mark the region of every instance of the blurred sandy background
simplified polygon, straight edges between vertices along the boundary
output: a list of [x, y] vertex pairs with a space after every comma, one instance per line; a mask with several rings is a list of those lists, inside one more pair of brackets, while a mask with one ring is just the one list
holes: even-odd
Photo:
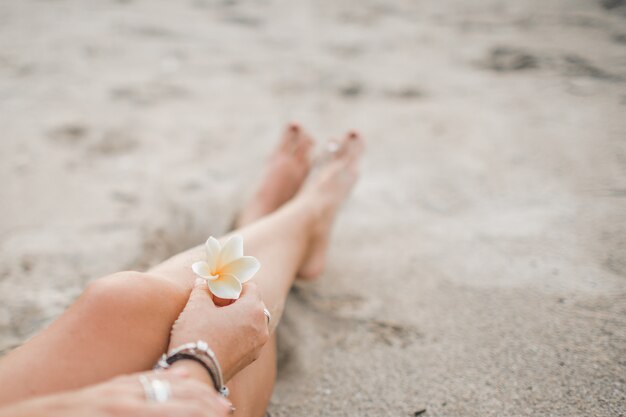
[[0, 351], [19, 344], [59, 314], [91, 279], [118, 270], [143, 268], [227, 228], [287, 121], [300, 120], [321, 141], [355, 126], [370, 141], [364, 175], [336, 229], [328, 271], [319, 282], [294, 289], [280, 334], [280, 376], [270, 410], [273, 416], [615, 416], [626, 413], [626, 7], [621, 0], [340, 1], [132, 0], [123, 1], [3, 0], [0, 9]]

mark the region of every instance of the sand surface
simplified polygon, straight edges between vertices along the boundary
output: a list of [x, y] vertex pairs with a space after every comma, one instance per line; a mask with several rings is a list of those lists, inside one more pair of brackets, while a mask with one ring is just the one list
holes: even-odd
[[327, 272], [319, 282], [295, 288], [280, 333], [280, 374], [270, 409], [272, 416], [414, 416], [426, 409], [424, 416], [620, 416], [626, 413], [626, 9], [622, 0], [322, 1], [4, 0], [0, 6], [0, 351], [16, 346], [58, 316], [89, 280], [118, 270], [143, 268], [227, 228], [287, 120], [300, 120], [321, 141], [356, 126], [370, 142], [363, 178], [338, 222]]

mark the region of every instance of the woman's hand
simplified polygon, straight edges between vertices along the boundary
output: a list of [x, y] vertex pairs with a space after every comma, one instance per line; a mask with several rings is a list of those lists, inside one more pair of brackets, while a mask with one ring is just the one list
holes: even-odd
[[217, 307], [214, 303], [209, 293], [205, 281], [198, 279], [195, 284], [188, 302], [173, 327], [170, 340], [170, 350], [183, 344], [203, 340], [207, 342], [216, 355], [226, 381], [257, 358], [263, 345], [267, 342], [269, 335], [267, 319], [263, 311], [265, 305], [261, 299], [258, 289], [254, 283], [246, 283], [239, 299], [227, 306]]
[[[185, 376], [183, 372], [168, 371], [159, 373], [149, 372], [118, 377], [107, 382], [75, 391], [31, 399], [0, 409], [0, 417], [119, 417], [172, 417], [224, 417], [229, 414], [230, 404], [208, 385]], [[151, 379], [167, 380], [170, 384], [170, 395], [168, 401], [161, 403], [147, 401], [142, 385], [139, 380], [139, 374]]]

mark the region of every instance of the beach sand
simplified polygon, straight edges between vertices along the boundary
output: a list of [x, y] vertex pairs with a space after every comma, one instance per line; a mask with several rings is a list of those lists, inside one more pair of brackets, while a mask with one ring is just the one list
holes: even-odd
[[626, 414], [626, 8], [623, 1], [389, 1], [147, 1], [12, 0], [0, 2], [0, 348], [4, 352], [27, 339], [61, 313], [91, 279], [120, 270], [144, 268], [226, 229], [244, 201], [286, 121], [299, 120], [321, 142], [356, 127], [369, 142], [362, 179], [336, 224], [327, 271], [319, 281], [295, 286], [279, 334], [280, 350], [279, 377], [270, 410], [272, 416], [618, 416]]

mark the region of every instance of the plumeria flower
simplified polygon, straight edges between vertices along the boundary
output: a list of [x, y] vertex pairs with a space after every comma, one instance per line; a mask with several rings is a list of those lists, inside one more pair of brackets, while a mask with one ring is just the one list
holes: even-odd
[[260, 263], [255, 257], [243, 255], [243, 238], [237, 235], [230, 238], [223, 247], [218, 240], [213, 237], [209, 237], [205, 244], [207, 256], [207, 260], [195, 262], [192, 266], [193, 272], [200, 277], [207, 280], [208, 286], [211, 292], [216, 296], [223, 299], [238, 299], [242, 290], [242, 284], [246, 282], [252, 278], [260, 268]]

